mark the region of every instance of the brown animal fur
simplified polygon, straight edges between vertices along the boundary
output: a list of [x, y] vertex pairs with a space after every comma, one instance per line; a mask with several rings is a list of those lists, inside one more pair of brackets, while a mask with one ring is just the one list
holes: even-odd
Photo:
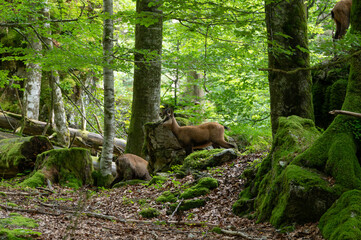
[[206, 123], [196, 126], [179, 126], [176, 120], [172, 111], [168, 111], [164, 120], [163, 125], [171, 130], [174, 134], [183, 148], [185, 148], [187, 155], [193, 152], [193, 149], [206, 147], [212, 144], [215, 148], [219, 147], [230, 148], [234, 148], [234, 146], [224, 140], [224, 126], [218, 123], [214, 122]]
[[345, 35], [350, 23], [350, 16], [352, 4], [352, 0], [341, 0], [335, 5], [331, 12], [331, 15], [336, 24], [336, 32], [334, 38], [335, 39], [340, 39]]
[[125, 154], [120, 156], [115, 160], [116, 166], [117, 175], [113, 182], [111, 183], [111, 187], [115, 184], [123, 180], [139, 179], [146, 180], [150, 180], [151, 178], [147, 169], [148, 163], [147, 161], [140, 157], [133, 154]]

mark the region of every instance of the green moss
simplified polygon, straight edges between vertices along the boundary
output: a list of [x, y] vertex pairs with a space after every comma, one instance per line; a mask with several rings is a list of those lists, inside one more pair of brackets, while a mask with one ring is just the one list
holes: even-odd
[[291, 224], [294, 222], [303, 223], [317, 221], [322, 215], [331, 205], [339, 195], [338, 194], [333, 187], [329, 186], [329, 183], [318, 174], [309, 170], [293, 165], [289, 165], [286, 169], [273, 183], [271, 187], [271, 193], [267, 194], [273, 197], [269, 198], [264, 198], [264, 202], [260, 205], [266, 207], [272, 206], [272, 207], [259, 213], [261, 217], [264, 214], [269, 215], [269, 211], [271, 210], [270, 222], [275, 226], [279, 227], [285, 224]]
[[197, 185], [195, 186], [199, 187], [203, 188], [201, 187], [207, 188], [211, 190], [217, 188], [218, 186], [218, 180], [214, 178], [209, 177], [206, 177], [199, 179]]
[[36, 165], [35, 169], [40, 169], [30, 177], [20, 184], [22, 186], [36, 187], [47, 178], [52, 182], [58, 182], [63, 185], [69, 187], [78, 188], [84, 185], [92, 185], [93, 183], [92, 174], [94, 177], [92, 161], [90, 156], [90, 152], [86, 149], [80, 148], [71, 148], [69, 149], [56, 149], [45, 152], [37, 156]]
[[144, 184], [148, 183], [148, 181], [139, 179], [131, 179], [133, 180], [129, 180], [116, 183], [112, 188], [116, 188], [125, 186], [130, 185]]
[[187, 199], [193, 198], [208, 194], [211, 191], [207, 188], [203, 187], [193, 187], [186, 189], [180, 196], [180, 198]]
[[0, 219], [0, 238], [3, 239], [3, 238], [8, 239], [14, 240], [27, 239], [33, 239], [33, 235], [34, 237], [36, 236], [38, 237], [42, 234], [29, 229], [24, 229], [27, 228], [34, 228], [38, 227], [38, 225], [34, 219], [24, 217], [19, 214], [15, 213], [11, 213], [9, 217]]
[[189, 155], [184, 159], [183, 168], [181, 169], [188, 168], [189, 168], [201, 170], [206, 169], [208, 165], [208, 161], [214, 156], [212, 155], [219, 153], [223, 151], [223, 149], [214, 149], [210, 150], [206, 150], [196, 151]]
[[327, 239], [333, 240], [344, 239], [361, 239], [361, 208], [360, 204], [361, 200], [361, 190], [352, 190], [344, 193], [342, 195], [322, 217], [319, 223], [319, 227], [323, 235]]
[[168, 178], [163, 176], [153, 176], [153, 178], [149, 181], [149, 185], [158, 184], [162, 184], [168, 180]]
[[142, 210], [138, 213], [144, 218], [153, 218], [159, 216], [160, 212], [156, 209], [152, 208], [147, 208]]
[[206, 150], [196, 151], [189, 155], [184, 159], [184, 162], [182, 168], [180, 169], [181, 171], [196, 170], [204, 170], [208, 168], [209, 167], [213, 167], [218, 166], [226, 162], [228, 162], [236, 158], [240, 155], [239, 152], [236, 151], [232, 149], [214, 149], [210, 150]]
[[161, 195], [156, 198], [156, 202], [163, 202], [161, 203], [170, 202], [176, 202], [177, 200], [177, 198], [175, 194], [169, 191], [166, 191], [161, 194]]
[[222, 232], [220, 227], [215, 227], [210, 231], [217, 233], [217, 234], [221, 234]]
[[45, 184], [45, 177], [42, 171], [36, 171], [35, 173], [28, 178], [23, 181], [24, 182], [19, 183], [19, 186], [24, 187], [29, 187], [34, 188], [42, 186], [46, 185]]

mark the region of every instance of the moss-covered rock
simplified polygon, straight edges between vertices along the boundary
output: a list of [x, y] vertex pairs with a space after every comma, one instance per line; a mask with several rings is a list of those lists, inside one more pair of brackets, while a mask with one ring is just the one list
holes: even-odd
[[203, 150], [194, 152], [185, 158], [184, 163], [181, 169], [181, 170], [185, 171], [186, 170], [204, 170], [208, 168], [208, 167], [212, 167], [219, 166], [225, 163], [233, 160], [239, 157], [239, 153], [233, 149], [213, 149], [211, 150]]
[[147, 182], [149, 181], [138, 179], [131, 179], [133, 180], [122, 181], [115, 184], [114, 185], [112, 188], [116, 188], [125, 186], [130, 185], [145, 184], [149, 183]]
[[263, 201], [256, 202], [259, 207], [257, 210], [259, 219], [266, 219], [270, 216], [270, 222], [275, 226], [279, 226], [287, 224], [291, 224], [295, 222], [299, 223], [316, 222], [323, 214], [329, 208], [339, 195], [337, 188], [332, 186], [327, 182], [326, 178], [315, 172], [293, 165], [289, 165], [275, 181], [272, 185], [267, 197], [263, 198]]
[[200, 179], [199, 179], [197, 184], [196, 187], [200, 187], [201, 188], [203, 187], [211, 190], [217, 188], [218, 186], [218, 180], [214, 178], [210, 177], [205, 177]]
[[12, 138], [8, 139], [4, 139], [0, 141], [0, 177], [5, 178], [10, 178], [15, 176], [19, 173], [30, 172], [34, 169], [36, 157], [43, 152], [52, 149], [53, 147], [47, 138], [43, 136], [31, 136], [33, 137]]
[[176, 202], [178, 198], [177, 199], [177, 194], [174, 193], [170, 191], [166, 191], [161, 194], [161, 195], [156, 198], [156, 202], [160, 202], [164, 203], [169, 202]]
[[138, 213], [144, 218], [153, 218], [159, 216], [160, 212], [157, 209], [153, 208], [147, 208], [142, 210]]
[[319, 227], [322, 233], [325, 238], [330, 240], [357, 239], [361, 239], [361, 190], [352, 190], [344, 193], [341, 196], [332, 206], [321, 218], [319, 223]]
[[[57, 149], [48, 151], [41, 154], [37, 157], [35, 170], [30, 177], [20, 184], [20, 186], [36, 187], [43, 180], [48, 179], [52, 182], [58, 182], [63, 185], [74, 188], [78, 188], [83, 185], [89, 185], [93, 184], [92, 174], [93, 170], [92, 161], [89, 150], [81, 148], [71, 148], [69, 149]], [[44, 180], [41, 185], [45, 183]]]
[[189, 199], [197, 197], [208, 194], [211, 191], [208, 188], [204, 187], [200, 187], [196, 186], [198, 187], [193, 187], [186, 189], [182, 194], [181, 192], [180, 198], [187, 199]]

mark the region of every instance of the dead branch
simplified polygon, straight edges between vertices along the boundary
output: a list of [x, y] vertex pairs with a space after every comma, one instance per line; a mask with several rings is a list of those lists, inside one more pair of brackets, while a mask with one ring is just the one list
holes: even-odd
[[255, 240], [262, 240], [267, 238], [259, 238], [253, 237], [243, 232], [238, 231], [234, 231], [222, 229], [221, 230], [222, 233], [234, 236], [239, 236], [246, 239]]
[[58, 216], [60, 215], [60, 213], [56, 213], [47, 211], [43, 211], [38, 209], [23, 209], [15, 207], [5, 206], [7, 205], [0, 204], [0, 208], [1, 208], [12, 211], [23, 212], [31, 213], [36, 214], [42, 214]]
[[329, 114], [336, 115], [340, 114], [345, 115], [351, 116], [359, 118], [361, 118], [361, 114], [359, 113], [352, 112], [348, 111], [340, 110], [333, 110], [329, 112]]

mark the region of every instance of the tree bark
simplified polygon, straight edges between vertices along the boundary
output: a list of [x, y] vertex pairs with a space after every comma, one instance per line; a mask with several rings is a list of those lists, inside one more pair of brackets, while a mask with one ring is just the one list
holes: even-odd
[[113, 50], [113, 22], [112, 18], [113, 14], [113, 0], [104, 0], [104, 11], [107, 15], [105, 19], [104, 18], [103, 49], [104, 63], [105, 65], [103, 69], [104, 83], [104, 143], [101, 156], [100, 165], [100, 170], [101, 174], [104, 179], [104, 185], [108, 185], [112, 180], [112, 169], [113, 147], [113, 140], [115, 135], [114, 122], [114, 79], [114, 75], [112, 67], [113, 57], [112, 58]]
[[[32, 60], [27, 63], [27, 78], [25, 84], [24, 101], [23, 99], [24, 105], [24, 113], [26, 117], [33, 119], [38, 120], [39, 116], [39, 110], [40, 98], [41, 86], [42, 70], [41, 65]], [[29, 44], [29, 48], [33, 50], [35, 55], [40, 54], [42, 49], [42, 45], [41, 41], [37, 38], [36, 33], [30, 32], [28, 36]]]
[[[52, 97], [54, 109], [53, 108], [54, 114], [54, 118], [55, 128], [57, 135], [57, 139], [60, 144], [67, 147], [69, 144], [70, 139], [70, 135], [66, 120], [66, 117], [62, 93], [60, 87], [60, 80], [59, 75], [57, 71], [50, 71], [48, 76], [49, 76], [50, 85], [52, 89]], [[44, 3], [45, 3], [44, 12], [43, 10], [44, 16], [48, 19], [50, 19], [50, 11], [47, 6], [49, 1], [45, 0]], [[47, 45], [50, 52], [53, 48], [53, 41], [48, 37], [44, 40]], [[48, 29], [48, 34], [50, 37], [51, 31], [49, 23], [45, 23], [45, 28]]]
[[[143, 156], [142, 152], [142, 148], [144, 140], [144, 136], [143, 127], [145, 123], [159, 120], [160, 94], [161, 66], [162, 36], [162, 12], [159, 8], [160, 0], [137, 0], [137, 14], [145, 14], [145, 17], [148, 22], [141, 22], [136, 25], [135, 36], [135, 64], [133, 90], [132, 112], [127, 143], [126, 152], [136, 154], [134, 155]], [[154, 2], [157, 3], [150, 6], [149, 5]], [[148, 27], [149, 21], [153, 21]]]
[[[265, 8], [266, 10], [266, 19], [268, 39], [268, 47], [269, 69], [280, 69], [288, 71], [298, 68], [305, 68], [309, 67], [309, 60], [307, 32], [306, 3], [302, 0], [280, 1], [273, 1], [267, 0]], [[278, 126], [278, 119], [281, 115], [285, 117], [295, 115], [305, 118], [313, 119], [313, 111], [311, 89], [312, 84], [310, 70], [306, 70], [291, 74], [287, 74], [280, 72], [270, 71], [268, 77], [269, 81], [271, 108], [272, 133], [275, 134]]]

